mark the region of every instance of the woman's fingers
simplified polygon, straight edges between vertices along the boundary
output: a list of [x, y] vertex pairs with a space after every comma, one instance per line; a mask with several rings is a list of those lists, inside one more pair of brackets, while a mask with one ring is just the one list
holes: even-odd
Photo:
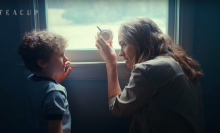
[[[96, 42], [95, 46], [97, 47], [100, 53], [100, 54], [107, 50], [109, 46], [108, 44], [104, 39], [98, 32], [96, 37], [95, 35]], [[110, 44], [110, 47], [112, 47], [112, 43], [111, 45], [112, 41]]]
[[110, 44], [111, 47], [114, 47], [112, 45], [113, 41], [111, 41]]
[[98, 34], [100, 42], [104, 45], [108, 45], [108, 44], [100, 34]]
[[97, 40], [95, 41], [99, 42], [99, 45], [102, 46], [103, 46], [103, 42], [101, 42], [100, 35], [101, 34], [97, 33]]
[[103, 47], [103, 44], [98, 40], [97, 39], [96, 44], [99, 48]]
[[97, 48], [100, 49], [103, 45], [100, 40], [98, 36], [98, 32], [96, 37], [95, 35], [96, 42], [95, 43]]
[[98, 44], [94, 45], [98, 48], [96, 49], [100, 49], [100, 46]]
[[95, 40], [95, 45], [99, 50], [100, 48], [100, 46], [97, 41], [98, 41], [97, 36], [95, 36], [96, 42]]
[[[100, 39], [98, 39], [101, 44], [101, 45], [105, 46], [103, 45], [108, 45], [108, 44], [102, 36], [98, 33], [97, 34], [99, 38]], [[111, 48], [112, 46], [113, 41], [112, 40], [109, 44]]]

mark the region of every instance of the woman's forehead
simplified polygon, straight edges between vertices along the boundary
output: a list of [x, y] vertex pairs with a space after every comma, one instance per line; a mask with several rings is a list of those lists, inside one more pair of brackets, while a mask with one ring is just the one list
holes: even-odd
[[120, 34], [118, 34], [118, 43], [120, 44], [124, 43], [123, 38], [124, 37]]

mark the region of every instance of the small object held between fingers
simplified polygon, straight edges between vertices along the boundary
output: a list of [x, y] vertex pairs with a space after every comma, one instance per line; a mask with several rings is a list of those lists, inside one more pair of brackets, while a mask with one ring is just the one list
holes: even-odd
[[101, 29], [97, 26], [97, 27], [100, 31], [101, 33]]

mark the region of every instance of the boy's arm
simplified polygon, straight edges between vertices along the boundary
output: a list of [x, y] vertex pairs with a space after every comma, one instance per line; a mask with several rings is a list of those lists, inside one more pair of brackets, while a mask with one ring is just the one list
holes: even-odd
[[62, 128], [62, 123], [63, 115], [66, 109], [65, 104], [66, 100], [65, 102], [67, 96], [66, 96], [65, 92], [57, 91], [49, 91], [51, 92], [47, 93], [45, 98], [44, 99], [42, 106], [42, 114], [45, 120], [46, 119], [48, 122], [48, 127], [49, 133], [63, 133]]
[[48, 120], [48, 123], [49, 133], [63, 133], [62, 128], [62, 120]]

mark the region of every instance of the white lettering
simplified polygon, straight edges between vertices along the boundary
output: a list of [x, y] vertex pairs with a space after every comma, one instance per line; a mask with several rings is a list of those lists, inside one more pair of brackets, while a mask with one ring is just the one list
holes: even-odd
[[24, 10], [20, 10], [20, 15], [23, 15], [22, 11]]
[[9, 10], [6, 10], [6, 15], [9, 15]]
[[17, 15], [16, 9], [15, 11], [14, 9], [13, 15]]
[[38, 12], [38, 10], [34, 10], [34, 14], [35, 16]]
[[[27, 15], [31, 15], [31, 10], [27, 10]], [[30, 12], [29, 13], [29, 11], [30, 11]]]

